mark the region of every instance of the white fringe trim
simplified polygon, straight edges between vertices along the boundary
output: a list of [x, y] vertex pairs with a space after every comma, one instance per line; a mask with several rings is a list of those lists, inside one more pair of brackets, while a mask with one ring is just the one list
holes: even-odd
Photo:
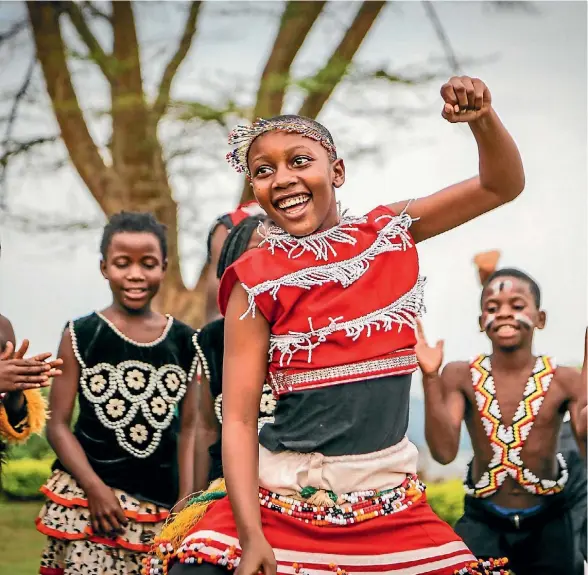
[[312, 324], [312, 318], [308, 318], [310, 332], [291, 332], [286, 335], [271, 335], [269, 352], [270, 360], [276, 350], [281, 353], [280, 366], [284, 365], [284, 358], [288, 358], [285, 364], [289, 365], [294, 354], [299, 351], [307, 351], [309, 364], [312, 360], [312, 352], [331, 335], [342, 330], [355, 342], [366, 330], [367, 337], [371, 337], [372, 329], [377, 330], [390, 331], [394, 325], [398, 325], [398, 331], [405, 325], [413, 329], [416, 327], [416, 317], [420, 316], [424, 310], [424, 298], [423, 289], [426, 279], [419, 277], [412, 289], [390, 305], [349, 321], [341, 321], [344, 317], [329, 318], [329, 324], [325, 327], [315, 330]]

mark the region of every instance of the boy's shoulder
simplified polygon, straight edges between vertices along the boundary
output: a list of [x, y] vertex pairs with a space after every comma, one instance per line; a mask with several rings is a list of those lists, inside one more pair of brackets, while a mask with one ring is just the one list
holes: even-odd
[[554, 375], [554, 379], [562, 383], [565, 388], [569, 385], [575, 386], [580, 382], [581, 378], [581, 370], [575, 367], [563, 365], [557, 365]]
[[457, 387], [461, 386], [465, 381], [469, 382], [471, 377], [471, 361], [454, 361], [446, 364], [442, 370], [443, 378], [446, 380], [451, 380], [454, 386]]

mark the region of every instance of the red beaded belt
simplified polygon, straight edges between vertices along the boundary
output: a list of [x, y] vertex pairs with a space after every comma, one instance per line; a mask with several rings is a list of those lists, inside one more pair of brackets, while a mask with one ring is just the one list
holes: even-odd
[[269, 373], [269, 383], [276, 395], [308, 389], [313, 389], [394, 375], [408, 374], [414, 372], [418, 365], [413, 348], [397, 351], [384, 357], [350, 364], [344, 364], [336, 366], [306, 371], [282, 370]]

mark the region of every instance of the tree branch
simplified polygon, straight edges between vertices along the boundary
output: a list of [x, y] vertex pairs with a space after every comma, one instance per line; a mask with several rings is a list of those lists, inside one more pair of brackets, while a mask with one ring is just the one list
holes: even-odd
[[5, 202], [5, 183], [8, 161], [11, 156], [15, 155], [15, 151], [8, 149], [12, 138], [12, 131], [18, 114], [18, 110], [23, 100], [30, 85], [35, 67], [36, 63], [36, 58], [34, 54], [24, 76], [22, 84], [16, 93], [13, 100], [9, 115], [6, 124], [6, 129], [2, 144], [3, 153], [0, 157], [0, 206], [3, 206]]
[[156, 125], [164, 113], [169, 102], [171, 86], [174, 78], [178, 70], [190, 49], [196, 30], [201, 1], [195, 1], [191, 3], [189, 14], [185, 24], [184, 31], [178, 47], [175, 53], [166, 66], [158, 91], [157, 97], [153, 106], [154, 122]]
[[89, 132], [73, 87], [65, 56], [65, 48], [58, 20], [59, 14], [58, 9], [53, 2], [29, 0], [27, 5], [35, 43], [37, 56], [42, 68], [53, 110], [61, 132], [61, 136], [76, 170], [104, 212], [110, 214], [117, 204], [116, 199], [125, 193], [121, 180], [112, 169], [106, 167]]
[[[281, 113], [286, 90], [290, 80], [290, 70], [295, 58], [303, 44], [308, 34], [325, 6], [326, 1], [314, 1], [302, 2], [294, 0], [289, 0], [286, 5], [282, 14], [280, 25], [274, 43], [262, 74], [258, 90], [252, 119], [272, 117]], [[245, 180], [241, 192], [240, 203], [252, 199], [252, 190]]]
[[300, 115], [316, 118], [332, 94], [336, 87], [344, 77], [352, 60], [385, 4], [385, 1], [369, 1], [365, 0], [362, 4], [353, 21], [346, 31], [341, 41], [334, 51], [326, 64], [312, 79], [310, 92], [305, 99], [299, 111]]
[[423, 0], [423, 5], [427, 14], [432, 24], [436, 34], [443, 48], [451, 70], [453, 74], [458, 75], [460, 74], [460, 66], [448, 36], [445, 31], [436, 10], [431, 2], [426, 0]]
[[0, 43], [9, 40], [18, 35], [22, 31], [26, 29], [28, 25], [28, 20], [24, 19], [13, 24], [9, 29], [4, 32], [0, 32]]
[[112, 19], [110, 15], [100, 10], [93, 2], [89, 1], [85, 1], [81, 3], [85, 9], [94, 16], [98, 17], [107, 21], [112, 25]]
[[254, 111], [253, 119], [260, 117], [271, 117], [281, 112], [291, 66], [312, 27], [325, 6], [326, 1], [300, 2], [294, 0], [287, 3], [281, 18], [279, 29], [271, 51], [262, 74]]
[[100, 68], [100, 70], [111, 84], [113, 80], [112, 63], [112, 58], [106, 54], [96, 38], [93, 34], [88, 25], [80, 8], [76, 2], [65, 2], [65, 9], [69, 16], [72, 23], [81, 39], [88, 48], [90, 57]]

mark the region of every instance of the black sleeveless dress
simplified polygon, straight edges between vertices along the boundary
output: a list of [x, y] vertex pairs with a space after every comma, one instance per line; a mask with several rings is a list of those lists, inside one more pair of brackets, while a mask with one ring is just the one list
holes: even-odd
[[[73, 431], [94, 470], [108, 486], [122, 490], [138, 499], [169, 507], [178, 500], [178, 467], [177, 448], [180, 418], [183, 398], [196, 370], [195, 330], [170, 316], [165, 330], [158, 339], [148, 344], [134, 342], [118, 331], [114, 325], [98, 313], [93, 313], [69, 323], [75, 355], [80, 365], [81, 375], [79, 385], [79, 415]], [[58, 459], [54, 465], [54, 469], [64, 469]]]
[[[222, 425], [222, 374], [224, 351], [224, 332], [225, 320], [222, 318], [206, 324], [197, 335], [197, 349], [202, 369], [208, 380], [212, 397], [214, 401], [215, 414], [220, 425]], [[263, 388], [258, 419], [258, 431], [262, 428], [264, 424], [274, 421], [274, 413], [276, 402], [269, 385], [265, 384]], [[219, 440], [208, 448], [211, 459], [211, 467], [209, 473], [209, 481], [223, 477], [222, 458], [222, 440], [219, 436]]]

